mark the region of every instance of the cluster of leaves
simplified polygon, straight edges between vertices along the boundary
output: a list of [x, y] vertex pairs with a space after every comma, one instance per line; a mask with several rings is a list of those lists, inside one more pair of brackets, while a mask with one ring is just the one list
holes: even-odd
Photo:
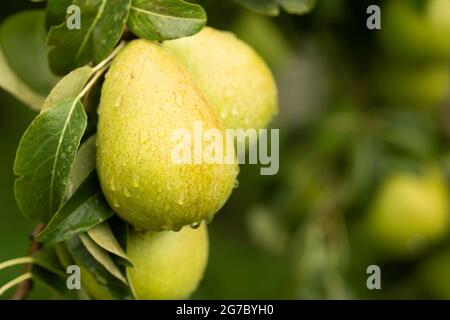
[[[128, 38], [131, 33], [138, 37], [156, 41], [174, 39], [195, 34], [205, 26], [207, 19], [206, 12], [200, 5], [176, 0], [48, 0], [46, 10], [36, 10], [24, 11], [9, 18], [0, 26], [0, 86], [39, 113], [24, 134], [19, 145], [13, 171], [18, 177], [14, 185], [17, 204], [25, 217], [31, 221], [45, 224], [45, 229], [35, 238], [46, 245], [32, 258], [33, 266], [31, 276], [70, 298], [74, 298], [73, 292], [67, 289], [65, 268], [74, 263], [88, 271], [100, 285], [104, 287], [116, 298], [128, 299], [132, 297], [124, 273], [125, 266], [132, 264], [125, 253], [127, 225], [116, 217], [103, 196], [95, 170], [95, 134], [96, 108], [98, 103], [101, 79], [113, 59], [124, 45], [121, 39]], [[241, 4], [258, 12], [271, 15], [278, 14], [278, 4], [289, 12], [299, 14], [312, 8], [313, 1], [306, 0], [258, 1], [248, 1], [238, 0]], [[68, 7], [80, 9], [80, 28], [68, 29], [68, 21], [71, 17]], [[6, 262], [1, 268], [11, 264]]]

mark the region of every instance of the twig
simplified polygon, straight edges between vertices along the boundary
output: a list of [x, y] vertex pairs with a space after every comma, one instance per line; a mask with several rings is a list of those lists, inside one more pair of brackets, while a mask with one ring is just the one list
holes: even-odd
[[[11, 300], [25, 300], [33, 286], [32, 279], [28, 279], [21, 282], [18, 286], [11, 298]], [[42, 248], [42, 244], [36, 241], [35, 242], [35, 237], [44, 229], [45, 225], [43, 224], [38, 224], [35, 228], [30, 236], [30, 243], [28, 252], [28, 256], [32, 257], [32, 256]], [[31, 263], [25, 265], [23, 270], [23, 274], [27, 274], [31, 272], [32, 267]]]

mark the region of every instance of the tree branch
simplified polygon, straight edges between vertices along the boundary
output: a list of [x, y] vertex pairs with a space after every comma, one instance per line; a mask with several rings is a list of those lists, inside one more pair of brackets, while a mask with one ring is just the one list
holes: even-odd
[[[11, 300], [22, 300], [26, 299], [29, 293], [33, 286], [31, 278], [20, 283], [11, 298]], [[36, 241], [35, 242], [35, 237], [44, 229], [45, 225], [43, 224], [38, 224], [33, 231], [29, 238], [30, 239], [30, 243], [28, 251], [28, 256], [32, 256], [42, 248], [42, 244]], [[24, 265], [23, 274], [31, 272], [32, 267], [32, 263]]]

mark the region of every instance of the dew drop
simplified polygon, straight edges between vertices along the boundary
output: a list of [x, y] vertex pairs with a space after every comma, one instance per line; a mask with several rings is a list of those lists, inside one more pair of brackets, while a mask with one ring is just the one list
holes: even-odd
[[181, 95], [177, 93], [175, 93], [175, 102], [178, 106], [182, 106], [183, 104], [183, 99]]
[[166, 184], [167, 191], [168, 189], [169, 191], [173, 190], [173, 187], [171, 182], [169, 180]]
[[232, 187], [237, 188], [239, 187], [239, 181], [237, 178], [234, 182], [234, 186]]
[[166, 136], [166, 131], [164, 130], [160, 130], [158, 133], [158, 137], [163, 138]]
[[140, 144], [144, 144], [148, 142], [150, 139], [148, 132], [146, 130], [142, 130], [141, 132], [140, 130], [139, 138], [139, 142]]
[[182, 206], [182, 204], [183, 206], [185, 201], [184, 197], [184, 194], [181, 194], [177, 202], [178, 204]]
[[122, 103], [123, 97], [122, 95], [119, 95], [116, 99], [114, 104], [116, 108], [117, 107], [120, 107]]
[[174, 227], [173, 230], [175, 232], [179, 232], [181, 229], [181, 227], [177, 226], [178, 227]]
[[152, 145], [150, 149], [152, 151], [150, 152], [155, 152], [157, 150], [156, 146]]
[[123, 193], [125, 197], [130, 198], [131, 196], [131, 195], [128, 189], [125, 187]]
[[115, 178], [111, 178], [110, 183], [110, 187], [111, 191], [116, 191], [117, 189], [116, 183], [114, 179]]
[[200, 227], [201, 223], [202, 222], [197, 222], [190, 224], [190, 227], [193, 229], [198, 229]]
[[113, 207], [118, 208], [120, 208], [120, 206], [119, 202], [117, 198], [113, 198]]
[[137, 188], [138, 186], [139, 188], [140, 182], [140, 177], [138, 175], [134, 175], [132, 179], [132, 183], [133, 187]]

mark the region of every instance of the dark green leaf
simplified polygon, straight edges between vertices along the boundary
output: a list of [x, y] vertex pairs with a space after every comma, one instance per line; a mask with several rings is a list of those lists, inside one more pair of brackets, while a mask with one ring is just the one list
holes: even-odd
[[57, 242], [66, 240], [78, 233], [86, 231], [110, 218], [114, 214], [104, 199], [97, 178], [96, 173], [92, 172], [75, 193], [54, 216], [43, 231], [35, 238], [39, 241], [48, 242]]
[[94, 0], [90, 1], [82, 0], [74, 0], [73, 4], [79, 6], [81, 10], [81, 29], [68, 30], [66, 23], [51, 28], [48, 36], [49, 52], [49, 60], [51, 69], [58, 74], [66, 74], [73, 69], [93, 62], [98, 63], [108, 56], [120, 39], [127, 21], [131, 0]]
[[98, 263], [86, 249], [78, 236], [75, 236], [66, 242], [66, 247], [78, 266], [90, 273], [94, 277], [98, 284], [110, 292], [113, 297], [120, 299], [132, 299], [132, 295], [129, 288], [122, 282], [113, 276], [99, 263]]
[[206, 13], [202, 7], [198, 5], [187, 3], [181, 0], [133, 0], [132, 3], [128, 25], [131, 31], [140, 37], [151, 40], [166, 40], [179, 38], [192, 35], [200, 31], [205, 26], [207, 18]]
[[26, 105], [37, 111], [40, 110], [41, 106], [44, 101], [44, 96], [40, 95], [34, 91], [21, 79], [17, 75], [11, 68], [5, 58], [2, 50], [0, 46], [0, 87], [6, 91], [14, 96], [20, 101]]
[[125, 276], [124, 276], [119, 268], [115, 263], [107, 251], [95, 243], [90, 237], [83, 233], [79, 235], [80, 239], [87, 250], [92, 256], [98, 262], [113, 276], [121, 281], [125, 284], [127, 284], [127, 280]]
[[132, 262], [126, 254], [122, 247], [119, 243], [112, 231], [107, 221], [95, 227], [91, 229], [87, 232], [90, 238], [99, 246], [105, 250], [119, 257], [125, 261], [127, 265], [132, 266]]
[[15, 183], [15, 193], [17, 202], [23, 214], [32, 221], [41, 222], [47, 222], [59, 208], [63, 201], [67, 186], [71, 167], [87, 123], [87, 118], [82, 105], [78, 99], [65, 100], [49, 110], [38, 115], [26, 131], [20, 142], [14, 165], [14, 173], [19, 176]]
[[45, 45], [46, 32], [44, 24], [45, 14], [43, 10], [33, 10], [29, 11], [24, 11], [10, 17], [3, 23], [0, 29], [0, 41], [3, 52], [8, 63], [20, 79], [21, 79], [34, 91], [42, 95], [46, 96], [57, 81], [58, 78], [52, 74], [49, 68], [46, 56], [46, 43]]
[[236, 2], [240, 4], [246, 8], [261, 14], [272, 16], [277, 16], [279, 13], [278, 1], [276, 0], [235, 0]]
[[50, 29], [50, 27], [59, 25], [63, 23], [65, 19], [67, 11], [67, 8], [72, 4], [72, 0], [48, 0], [46, 10], [46, 25], [47, 29]]
[[317, 0], [279, 0], [281, 5], [285, 11], [292, 14], [301, 15], [305, 14], [309, 12], [315, 7], [316, 1]]

